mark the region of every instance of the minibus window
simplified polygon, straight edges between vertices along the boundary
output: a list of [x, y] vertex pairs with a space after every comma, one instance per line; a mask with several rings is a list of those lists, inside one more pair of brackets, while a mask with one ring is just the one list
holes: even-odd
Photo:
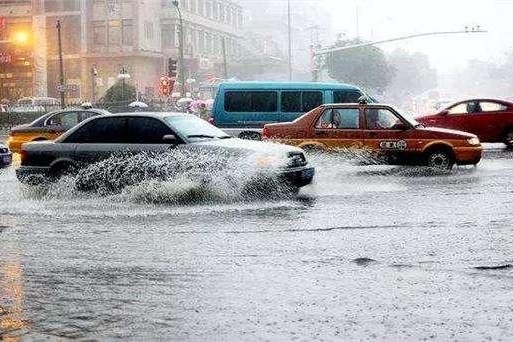
[[228, 112], [277, 112], [277, 91], [227, 91], [225, 94], [225, 110]]
[[362, 93], [358, 91], [352, 90], [338, 90], [333, 92], [333, 103], [358, 103], [358, 99], [362, 96]]
[[301, 92], [297, 91], [285, 91], [281, 93], [281, 111], [284, 112], [300, 112], [301, 110]]
[[307, 112], [311, 110], [312, 109], [317, 107], [323, 103], [322, 92], [318, 91], [304, 91], [306, 92], [302, 92], [302, 112]]

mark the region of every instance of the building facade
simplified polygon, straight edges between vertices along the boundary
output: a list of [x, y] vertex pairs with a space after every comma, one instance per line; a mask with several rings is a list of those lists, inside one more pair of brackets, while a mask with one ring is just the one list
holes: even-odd
[[[158, 97], [158, 78], [167, 73], [168, 58], [178, 59], [180, 26], [176, 7], [171, 0], [0, 0], [0, 19], [2, 38], [11, 36], [16, 32], [28, 32], [30, 37], [28, 44], [18, 46], [6, 38], [0, 46], [0, 98], [16, 99], [23, 96], [44, 96], [59, 97], [58, 85], [60, 76], [58, 38], [56, 23], [60, 21], [66, 97], [68, 102], [77, 102], [85, 100], [98, 100], [108, 88], [118, 81], [122, 69], [130, 75], [130, 80], [140, 93], [150, 97]], [[243, 23], [241, 7], [233, 1], [197, 0], [181, 0], [178, 5], [183, 17], [185, 74], [191, 89], [195, 86], [199, 86], [204, 78], [212, 76], [221, 77], [220, 64], [225, 60], [233, 60], [239, 51], [241, 37], [239, 33]]]

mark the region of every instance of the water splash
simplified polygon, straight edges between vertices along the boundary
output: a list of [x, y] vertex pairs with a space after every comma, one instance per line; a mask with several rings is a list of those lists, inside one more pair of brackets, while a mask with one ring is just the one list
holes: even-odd
[[242, 155], [224, 151], [172, 150], [165, 153], [158, 153], [145, 152], [134, 155], [115, 154], [109, 158], [80, 169], [76, 175], [61, 177], [57, 182], [47, 182], [27, 188], [28, 196], [41, 198], [114, 197], [119, 201], [179, 204], [188, 204], [214, 202], [231, 202], [245, 200], [282, 197], [293, 194], [295, 189], [291, 189], [279, 179], [279, 169], [285, 165], [286, 159], [274, 159], [266, 165], [261, 165], [261, 161], [271, 156], [252, 153]]

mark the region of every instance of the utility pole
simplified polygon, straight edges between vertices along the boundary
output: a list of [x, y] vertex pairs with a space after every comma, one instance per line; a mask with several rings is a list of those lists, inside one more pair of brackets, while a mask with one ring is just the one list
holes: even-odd
[[65, 93], [64, 74], [63, 59], [62, 50], [61, 29], [61, 25], [60, 20], [57, 20], [56, 26], [58, 35], [58, 43], [59, 63], [59, 67], [60, 77], [59, 88], [61, 103], [61, 108], [65, 108]]
[[292, 50], [291, 31], [291, 17], [290, 4], [290, 0], [288, 0], [287, 6], [288, 26], [288, 80], [292, 82]]
[[227, 66], [226, 51], [226, 38], [224, 37], [222, 37], [222, 49], [223, 67], [223, 73], [222, 75], [225, 80], [228, 78]]
[[359, 7], [360, 6], [356, 5], [356, 38], [359, 38]]
[[179, 54], [180, 70], [179, 75], [180, 73], [181, 92], [181, 96], [184, 97], [186, 96], [185, 85], [185, 76], [184, 53], [184, 35], [183, 20], [179, 6], [179, 2], [176, 0], [174, 1], [173, 2], [173, 6], [174, 5], [179, 17], [179, 28], [180, 32], [179, 37]]

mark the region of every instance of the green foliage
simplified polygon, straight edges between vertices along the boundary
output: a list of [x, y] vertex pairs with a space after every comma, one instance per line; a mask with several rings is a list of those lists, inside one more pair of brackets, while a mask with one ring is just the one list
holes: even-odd
[[101, 102], [107, 103], [130, 102], [135, 100], [136, 96], [136, 90], [134, 86], [128, 82], [118, 81], [106, 91], [105, 95], [102, 97]]
[[[391, 80], [393, 72], [382, 50], [374, 46], [364, 46], [355, 48], [333, 52], [326, 56], [325, 61], [329, 76], [341, 82], [354, 84], [363, 88], [380, 92], [384, 91]], [[352, 40], [340, 41], [336, 43], [336, 46], [349, 46], [364, 43], [357, 38]]]

